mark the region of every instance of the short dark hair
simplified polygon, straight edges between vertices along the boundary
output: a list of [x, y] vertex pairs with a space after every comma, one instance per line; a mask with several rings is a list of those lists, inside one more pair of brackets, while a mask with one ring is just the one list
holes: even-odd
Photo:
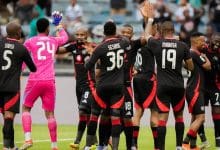
[[115, 35], [116, 33], [116, 24], [114, 22], [110, 21], [109, 21], [105, 23], [104, 28], [104, 34], [107, 36]]
[[123, 27], [127, 27], [132, 29], [133, 31], [133, 26], [129, 24], [124, 24]]
[[165, 32], [175, 32], [174, 25], [171, 21], [164, 21], [161, 25], [161, 30]]
[[204, 34], [200, 32], [194, 32], [191, 34], [191, 38], [200, 37], [200, 36], [204, 36]]
[[37, 23], [37, 30], [40, 34], [41, 33], [45, 32], [49, 25], [49, 20], [45, 18], [40, 18], [39, 20], [38, 18], [36, 25]]

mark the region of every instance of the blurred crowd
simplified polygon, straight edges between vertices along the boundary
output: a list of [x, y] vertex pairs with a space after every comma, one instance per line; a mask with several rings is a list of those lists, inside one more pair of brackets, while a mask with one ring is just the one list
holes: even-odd
[[[27, 27], [28, 32], [24, 32], [23, 37], [28, 38], [33, 36], [37, 34], [36, 29], [36, 19], [43, 17], [50, 17], [53, 8], [53, 4], [58, 2], [61, 6], [63, 1], [69, 4], [64, 10], [59, 10], [63, 12], [64, 22], [69, 33], [72, 34], [75, 27], [81, 26], [86, 24], [90, 29], [91, 40], [95, 42], [99, 42], [103, 37], [102, 30], [102, 25], [89, 26], [86, 20], [85, 22], [86, 15], [83, 11], [90, 9], [97, 9], [93, 8], [80, 6], [80, 2], [87, 0], [83, 0], [40, 0], [0, 0], [0, 36], [6, 36], [4, 26], [11, 20], [15, 20], [19, 21], [22, 25]], [[160, 21], [171, 20], [175, 22], [175, 26], [177, 33], [182, 41], [189, 43], [189, 38], [192, 32], [199, 31], [207, 35], [207, 41], [214, 32], [220, 32], [220, 0], [151, 0], [152, 3], [154, 3], [155, 11], [155, 18], [159, 19]], [[103, 0], [109, 4], [109, 18], [114, 18], [114, 16], [130, 17], [130, 20], [134, 20], [141, 23], [142, 19], [141, 15], [138, 9], [144, 0]], [[98, 1], [103, 2], [100, 0], [90, 0], [89, 3], [98, 2]], [[133, 4], [133, 9], [126, 6]], [[123, 23], [127, 23], [125, 18]], [[95, 19], [100, 19], [98, 18], [92, 18]]]

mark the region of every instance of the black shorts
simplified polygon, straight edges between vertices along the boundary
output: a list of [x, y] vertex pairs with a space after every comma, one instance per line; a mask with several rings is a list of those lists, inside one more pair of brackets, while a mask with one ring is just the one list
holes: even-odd
[[204, 93], [201, 91], [194, 92], [194, 90], [188, 89], [186, 91], [186, 98], [188, 105], [189, 112], [193, 114], [193, 115], [204, 114], [205, 112], [205, 108]]
[[220, 107], [220, 90], [218, 89], [211, 89], [213, 90], [209, 89], [211, 90], [205, 90], [204, 94], [205, 100], [205, 104], [207, 107], [210, 101], [212, 107]]
[[122, 111], [122, 114], [123, 118], [132, 118], [133, 116], [133, 105], [132, 96], [133, 98], [132, 88], [129, 86], [128, 86], [124, 88], [124, 103]]
[[145, 109], [146, 108], [157, 109], [155, 98], [156, 92], [156, 82], [155, 78], [149, 79], [142, 75], [136, 75], [133, 80], [134, 99], [135, 103], [135, 108], [141, 108]]
[[[99, 87], [93, 90], [92, 93], [93, 96], [95, 100], [95, 106], [97, 110], [104, 109], [121, 109], [124, 104], [124, 97], [123, 90], [123, 86], [120, 86], [116, 87]], [[92, 108], [94, 105], [93, 103]], [[116, 114], [119, 115], [120, 117], [120, 114]]]
[[6, 111], [14, 112], [15, 113], [19, 113], [20, 111], [20, 92], [0, 92], [0, 112], [4, 113]]
[[172, 107], [174, 112], [178, 112], [183, 111], [185, 103], [185, 89], [183, 88], [172, 87], [166, 86], [159, 86], [157, 87], [156, 102], [160, 113], [165, 113], [169, 112], [170, 108], [170, 104]]
[[76, 89], [77, 101], [79, 105], [78, 107], [80, 111], [83, 111], [89, 114], [90, 114], [91, 110], [91, 102], [93, 99], [93, 97], [89, 88], [87, 87], [77, 87]]

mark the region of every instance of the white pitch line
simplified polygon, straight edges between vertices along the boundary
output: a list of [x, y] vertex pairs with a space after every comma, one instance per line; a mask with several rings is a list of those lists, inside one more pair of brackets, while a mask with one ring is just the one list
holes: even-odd
[[[33, 143], [37, 143], [50, 142], [50, 139], [45, 139], [47, 140], [33, 140]], [[70, 141], [74, 139], [72, 138], [68, 138], [66, 139], [58, 139], [58, 143], [60, 141]], [[23, 141], [19, 141], [14, 143], [19, 144], [24, 143], [24, 141]], [[1, 143], [0, 141], [0, 145], [3, 145], [2, 141]]]

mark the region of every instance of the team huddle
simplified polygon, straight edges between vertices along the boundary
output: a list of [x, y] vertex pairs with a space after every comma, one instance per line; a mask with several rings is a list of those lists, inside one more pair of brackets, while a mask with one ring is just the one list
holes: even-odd
[[[16, 113], [19, 113], [20, 99], [20, 75], [22, 70], [27, 66], [31, 72], [30, 72], [24, 93], [22, 104], [22, 123], [24, 135], [24, 144], [18, 149], [25, 150], [33, 146], [31, 132], [32, 120], [30, 112], [36, 101], [40, 96], [42, 103], [42, 107], [45, 112], [45, 116], [48, 122], [52, 150], [58, 150], [57, 141], [57, 125], [54, 113], [55, 106], [56, 92], [54, 64], [55, 55], [67, 53], [71, 53], [74, 61], [76, 82], [76, 94], [78, 105], [79, 120], [76, 138], [70, 145], [71, 150], [79, 150], [81, 141], [86, 128], [87, 128], [85, 150], [107, 150], [110, 141], [112, 150], [118, 150], [119, 146], [120, 134], [124, 131], [126, 139], [125, 149], [130, 150], [137, 150], [140, 121], [145, 109], [149, 108], [151, 113], [150, 118], [150, 125], [152, 132], [155, 150], [165, 150], [166, 125], [171, 105], [175, 119], [176, 143], [176, 150], [197, 150], [204, 149], [210, 146], [207, 140], [204, 129], [205, 113], [205, 105], [211, 104], [215, 135], [215, 145], [217, 150], [220, 150], [220, 35], [215, 34], [207, 44], [204, 34], [197, 32], [192, 34], [190, 40], [190, 48], [175, 35], [174, 24], [169, 21], [161, 22], [158, 20], [154, 19], [152, 4], [146, 1], [140, 9], [140, 11], [144, 18], [143, 28], [145, 33], [137, 40], [132, 40], [133, 32], [132, 26], [128, 24], [123, 25], [120, 30], [120, 34], [117, 34], [117, 25], [112, 21], [107, 21], [104, 25], [104, 33], [105, 37], [101, 43], [95, 44], [87, 41], [88, 35], [88, 29], [84, 27], [80, 27], [76, 29], [75, 33], [76, 40], [68, 43], [68, 35], [60, 22], [63, 18], [59, 12], [53, 12], [53, 23], [56, 27], [57, 37], [49, 36], [49, 21], [45, 18], [38, 19], [37, 24], [38, 35], [26, 40], [23, 45], [19, 41], [21, 34], [21, 26], [14, 22], [10, 22], [7, 26], [7, 38], [0, 40], [0, 112], [2, 112], [4, 117], [3, 134], [3, 150], [18, 150], [14, 142], [14, 132], [13, 121]], [[183, 112], [186, 100], [192, 117], [190, 126], [184, 137], [184, 119]], [[185, 87], [182, 73], [182, 67], [187, 70], [188, 79]], [[203, 143], [200, 147], [196, 145], [197, 137], [197, 133]]]

